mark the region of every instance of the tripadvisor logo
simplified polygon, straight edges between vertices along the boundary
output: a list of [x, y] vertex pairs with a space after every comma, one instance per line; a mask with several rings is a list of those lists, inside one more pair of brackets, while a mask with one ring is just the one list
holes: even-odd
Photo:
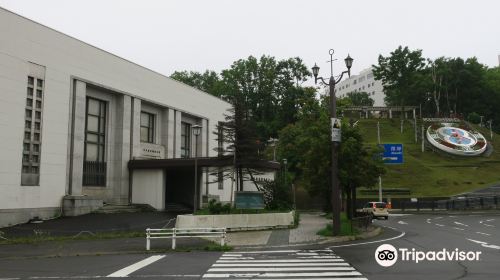
[[380, 266], [389, 267], [395, 264], [398, 260], [403, 261], [418, 263], [422, 261], [479, 261], [480, 259], [481, 251], [462, 251], [457, 248], [454, 250], [443, 249], [438, 251], [420, 251], [413, 248], [412, 249], [402, 248], [397, 249], [393, 246], [389, 244], [382, 244], [375, 250], [375, 259]]

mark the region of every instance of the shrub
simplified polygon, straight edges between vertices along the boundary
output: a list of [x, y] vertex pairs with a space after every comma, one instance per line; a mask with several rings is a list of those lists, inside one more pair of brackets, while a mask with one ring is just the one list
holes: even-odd
[[468, 121], [469, 121], [474, 124], [479, 124], [481, 120], [481, 118], [479, 114], [475, 112], [471, 112], [473, 113], [469, 113], [468, 117]]

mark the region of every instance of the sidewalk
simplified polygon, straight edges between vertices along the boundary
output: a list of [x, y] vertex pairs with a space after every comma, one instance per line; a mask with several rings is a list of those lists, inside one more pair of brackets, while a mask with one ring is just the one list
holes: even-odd
[[[26, 224], [0, 230], [5, 232], [4, 237], [25, 237], [28, 232], [42, 228], [54, 235], [74, 236], [76, 232], [92, 232], [131, 229], [143, 231], [148, 227], [154, 225], [161, 227], [165, 226], [170, 217], [164, 213], [123, 213], [119, 214], [104, 214], [85, 216], [47, 221], [41, 224]], [[0, 245], [0, 259], [8, 259], [42, 257], [55, 257], [93, 255], [114, 254], [145, 253], [146, 237], [135, 237], [134, 238], [71, 240], [50, 241], [30, 244], [8, 244]], [[324, 237], [316, 235], [316, 232], [323, 228], [329, 222], [319, 213], [302, 213], [299, 227], [292, 229], [284, 229], [238, 232], [231, 232], [227, 234], [227, 244], [235, 248], [262, 247], [267, 248], [349, 241], [353, 237]], [[177, 240], [177, 249], [182, 250], [200, 250], [213, 243], [208, 240], [197, 238], [184, 238]], [[171, 249], [171, 239], [156, 239], [151, 242], [151, 252], [158, 251], [165, 251]], [[366, 236], [374, 235], [374, 231]]]

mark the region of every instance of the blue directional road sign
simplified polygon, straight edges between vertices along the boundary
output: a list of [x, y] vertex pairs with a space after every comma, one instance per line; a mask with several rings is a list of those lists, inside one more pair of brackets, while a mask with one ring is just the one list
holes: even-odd
[[384, 144], [380, 145], [384, 148], [384, 152], [382, 154], [382, 160], [383, 160], [385, 164], [402, 164], [403, 162], [403, 144]]

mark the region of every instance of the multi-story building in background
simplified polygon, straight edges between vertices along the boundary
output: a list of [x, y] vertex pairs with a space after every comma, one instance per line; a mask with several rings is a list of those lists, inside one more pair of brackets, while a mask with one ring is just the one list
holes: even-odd
[[370, 97], [375, 101], [373, 106], [384, 106], [384, 100], [385, 94], [384, 94], [382, 82], [375, 79], [372, 72], [372, 67], [370, 67], [361, 71], [358, 75], [353, 75], [349, 78], [342, 81], [336, 85], [336, 96], [340, 98], [345, 97], [347, 93], [354, 92], [364, 92], [368, 93]]

